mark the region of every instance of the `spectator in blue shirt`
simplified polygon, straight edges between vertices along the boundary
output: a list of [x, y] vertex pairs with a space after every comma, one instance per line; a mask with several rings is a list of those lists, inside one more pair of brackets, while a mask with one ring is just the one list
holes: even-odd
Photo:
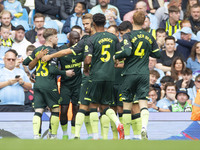
[[191, 50], [191, 53], [189, 58], [188, 58], [186, 67], [191, 69], [193, 73], [194, 73], [200, 70], [200, 42], [196, 42], [193, 46]]
[[16, 17], [17, 18], [21, 17], [23, 15], [22, 11], [23, 13], [23, 9], [20, 2], [16, 0], [7, 0], [5, 1], [4, 2], [4, 9], [5, 9], [11, 12], [12, 16]]
[[64, 32], [66, 34], [70, 32], [72, 27], [76, 25], [80, 26], [83, 30], [84, 28], [82, 22], [82, 18], [81, 18], [83, 14], [86, 10], [86, 4], [83, 2], [78, 2], [75, 7], [75, 13], [69, 16], [66, 20], [63, 27], [62, 32]]
[[16, 60], [18, 55], [16, 51], [12, 49], [9, 49], [5, 54], [4, 61], [5, 67], [0, 69], [0, 112], [5, 111], [9, 112], [9, 111], [13, 112], [22, 111], [24, 110], [24, 101], [25, 103], [24, 89], [30, 90], [32, 87], [32, 86], [29, 79], [25, 72], [21, 69], [15, 67]]
[[158, 101], [156, 110], [160, 111], [158, 112], [163, 112], [167, 111], [167, 112], [169, 111], [168, 107], [172, 104], [174, 104], [176, 101], [176, 97], [175, 99], [176, 93], [176, 87], [174, 83], [166, 83], [165, 88], [165, 97], [162, 99]]

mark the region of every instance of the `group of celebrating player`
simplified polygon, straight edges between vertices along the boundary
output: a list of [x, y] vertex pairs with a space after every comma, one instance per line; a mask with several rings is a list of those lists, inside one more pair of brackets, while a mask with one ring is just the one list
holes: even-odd
[[[72, 104], [73, 116], [71, 123], [72, 129], [72, 138], [79, 139], [82, 125], [84, 120], [88, 134], [94, 139], [99, 139], [99, 133], [98, 125], [99, 121], [98, 108], [100, 112], [101, 132], [103, 139], [108, 139], [108, 132], [110, 122], [113, 133], [113, 139], [118, 139], [118, 131], [119, 133], [119, 139], [130, 139], [130, 127], [132, 123], [135, 137], [138, 138], [147, 139], [147, 127], [149, 115], [147, 104], [149, 88], [149, 71], [148, 66], [149, 60], [149, 56], [156, 58], [160, 58], [160, 53], [155, 40], [150, 34], [142, 30], [142, 26], [146, 17], [143, 12], [137, 11], [133, 17], [133, 30], [126, 28], [121, 33], [125, 35], [120, 43], [118, 37], [111, 33], [105, 31], [104, 26], [106, 22], [105, 16], [99, 13], [94, 15], [88, 14], [83, 15], [82, 20], [85, 30], [89, 35], [85, 35], [79, 42], [80, 36], [76, 31], [70, 32], [69, 39], [69, 43], [64, 45], [57, 49], [54, 48], [57, 44], [57, 32], [53, 29], [45, 29], [43, 36], [47, 42], [44, 45], [34, 50], [31, 56], [26, 59], [23, 64], [28, 65], [31, 69], [36, 67], [36, 81], [34, 85], [34, 105], [35, 113], [33, 119], [33, 124], [34, 138], [39, 140], [41, 133], [41, 117], [47, 105], [51, 111], [49, 131], [49, 136], [52, 140], [57, 137], [57, 132], [60, 122], [63, 132], [63, 138], [68, 139], [67, 128], [68, 121], [67, 112], [70, 100]], [[59, 95], [57, 85], [57, 76], [61, 74], [61, 86]], [[82, 75], [81, 68], [84, 60], [84, 69]], [[60, 62], [60, 70], [58, 67], [58, 62]], [[116, 116], [118, 111], [119, 118]], [[78, 100], [80, 104], [78, 109]]]

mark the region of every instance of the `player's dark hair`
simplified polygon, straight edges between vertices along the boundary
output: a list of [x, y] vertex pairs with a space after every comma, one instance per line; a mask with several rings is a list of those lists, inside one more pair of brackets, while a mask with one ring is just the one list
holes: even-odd
[[118, 30], [121, 31], [126, 31], [128, 29], [132, 30], [133, 26], [132, 26], [131, 22], [127, 21], [123, 21], [118, 27]]
[[111, 25], [107, 28], [109, 29], [110, 28], [114, 28], [115, 29], [115, 33], [119, 32], [118, 31], [118, 29], [117, 25]]
[[73, 29], [77, 29], [81, 31], [82, 34], [82, 29], [79, 25], [75, 25], [71, 28], [71, 32]]
[[98, 26], [104, 26], [106, 21], [105, 15], [104, 15], [100, 13], [96, 13], [98, 14], [93, 15], [93, 22]]
[[175, 43], [175, 38], [173, 36], [169, 36], [165, 38], [165, 42], [168, 40], [173, 40]]
[[17, 51], [13, 49], [9, 49], [9, 50], [5, 52], [5, 54], [9, 52], [13, 52], [11, 53], [15, 54], [16, 58], [18, 55]]

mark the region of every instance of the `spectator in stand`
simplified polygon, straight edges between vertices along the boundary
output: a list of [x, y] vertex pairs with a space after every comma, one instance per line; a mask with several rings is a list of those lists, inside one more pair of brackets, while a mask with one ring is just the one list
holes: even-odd
[[165, 87], [166, 83], [174, 83], [174, 79], [170, 76], [165, 76], [160, 80], [161, 86], [160, 85], [161, 91], [161, 98], [160, 99], [164, 98], [165, 94]]
[[198, 4], [194, 4], [191, 8], [191, 17], [190, 15], [189, 20], [190, 21], [192, 28], [192, 30], [196, 35], [199, 30], [200, 32], [200, 5]]
[[111, 8], [115, 8], [117, 11], [117, 19], [114, 21], [120, 21], [116, 23], [119, 24], [123, 21], [121, 21], [119, 12], [118, 8], [114, 6], [109, 4], [110, 2], [110, 0], [98, 0], [99, 4], [95, 6], [91, 9], [90, 13], [93, 15], [97, 13], [101, 13], [105, 15], [106, 11], [107, 10]]
[[122, 20], [125, 14], [135, 9], [135, 6], [138, 1], [139, 0], [122, 0], [124, 1], [120, 0], [110, 0], [110, 4], [114, 5], [115, 6], [119, 9], [120, 15], [121, 20]]
[[11, 31], [15, 30], [15, 28], [12, 24], [11, 22], [12, 16], [12, 14], [7, 10], [3, 10], [0, 15], [0, 19], [1, 25], [0, 27], [5, 26], [3, 27], [8, 27]]
[[160, 112], [164, 112], [169, 111], [168, 108], [171, 104], [175, 104], [176, 102], [176, 97], [175, 99], [176, 93], [176, 85], [173, 83], [166, 83], [165, 88], [165, 96], [164, 98], [159, 100], [157, 104], [157, 107], [155, 109]]
[[15, 19], [16, 19], [22, 16], [23, 14], [23, 9], [20, 2], [16, 0], [7, 0], [3, 2], [4, 6], [4, 9], [10, 11], [12, 15], [14, 18]]
[[[183, 27], [189, 27], [191, 30], [191, 27], [192, 29], [191, 24], [189, 20], [182, 20], [180, 24], [182, 30]], [[175, 39], [179, 40], [177, 39], [181, 39], [181, 31], [180, 30], [173, 34], [174, 38], [175, 36]], [[191, 35], [192, 33], [191, 40], [195, 40], [200, 41], [200, 39], [197, 38], [197, 34], [196, 36], [192, 31]]]
[[56, 21], [57, 24], [59, 28], [59, 31], [61, 31], [63, 26], [63, 23], [59, 20], [61, 20], [60, 15], [60, 13], [61, 1], [53, 0], [35, 0], [35, 9], [36, 13], [42, 13], [45, 17], [45, 21], [53, 20]]
[[181, 57], [177, 57], [173, 59], [171, 67], [171, 76], [174, 80], [175, 82], [183, 78], [183, 72], [185, 69], [185, 64], [182, 58]]
[[194, 104], [194, 101], [196, 97], [197, 91], [198, 90], [200, 89], [200, 74], [196, 76], [194, 84], [195, 84], [192, 88], [188, 88], [188, 93], [190, 101], [191, 99], [191, 104]]
[[66, 34], [70, 32], [72, 27], [76, 25], [80, 26], [83, 30], [84, 28], [82, 22], [82, 16], [86, 10], [86, 4], [82, 2], [78, 2], [75, 7], [75, 13], [69, 16], [66, 20], [63, 26], [62, 32], [64, 32]]
[[168, 36], [171, 36], [179, 30], [181, 29], [180, 24], [181, 20], [180, 19], [180, 9], [178, 7], [174, 6], [170, 6], [168, 10], [169, 14], [169, 18], [166, 20], [164, 20], [161, 22], [159, 27], [164, 28]]
[[184, 88], [188, 89], [186, 88], [192, 88], [194, 85], [194, 81], [192, 79], [192, 73], [191, 69], [187, 68], [183, 71], [183, 75], [182, 79], [178, 80], [176, 83], [177, 89]]
[[36, 13], [34, 16], [34, 24], [35, 28], [27, 32], [26, 33], [25, 35], [26, 39], [32, 43], [35, 43], [37, 40], [37, 30], [42, 27], [44, 26], [45, 16], [44, 15], [40, 13]]
[[118, 25], [116, 26], [120, 25], [121, 22], [122, 21], [117, 18], [117, 10], [114, 8], [111, 8], [107, 9], [105, 13], [106, 21], [105, 28], [107, 28], [111, 25]]
[[36, 48], [40, 46], [44, 45], [45, 41], [44, 37], [43, 36], [43, 35], [45, 28], [43, 27], [39, 28], [37, 31], [37, 35], [38, 41], [37, 41], [33, 44]]
[[176, 95], [177, 103], [170, 105], [169, 108], [170, 112], [191, 112], [192, 110], [192, 105], [187, 102], [189, 100], [189, 96], [187, 92], [187, 89], [183, 88], [181, 88], [177, 91]]
[[171, 71], [171, 65], [174, 58], [179, 56], [180, 57], [185, 61], [184, 56], [180, 53], [176, 51], [175, 46], [175, 38], [171, 36], [165, 38], [165, 42], [166, 50], [161, 52], [161, 56], [160, 59], [157, 60], [156, 68], [160, 69], [165, 72], [170, 71]]
[[199, 0], [187, 0], [187, 7], [184, 15], [184, 19], [189, 19], [189, 18], [191, 15], [191, 7], [195, 4], [199, 4]]
[[184, 16], [184, 14], [181, 8], [181, 6], [182, 0], [170, 0], [170, 2], [166, 2], [163, 7], [158, 8], [155, 14], [156, 18], [157, 16], [158, 22], [158, 27], [163, 20], [167, 20], [169, 18], [169, 14], [168, 10], [170, 6], [175, 6], [179, 8], [180, 12], [180, 20], [183, 20]]
[[15, 35], [15, 42], [13, 44], [12, 49], [15, 49], [17, 51], [18, 55], [25, 59], [26, 57], [26, 48], [30, 45], [32, 44], [30, 42], [26, 40], [25, 35], [25, 30], [23, 26], [22, 25], [18, 25], [16, 28]]
[[178, 44], [177, 49], [178, 52], [182, 53], [185, 59], [186, 61], [189, 56], [190, 56], [191, 50], [193, 46], [197, 41], [195, 40], [191, 40], [192, 34], [193, 34], [191, 28], [187, 27], [184, 27], [180, 30], [181, 34], [181, 39], [179, 39], [175, 42]]
[[157, 29], [158, 27], [157, 23], [157, 19], [156, 16], [150, 13], [147, 13], [147, 6], [145, 2], [143, 1], [139, 1], [136, 3], [135, 10], [131, 11], [124, 15], [123, 21], [130, 21], [132, 24], [133, 20], [133, 14], [137, 11], [142, 11], [146, 13], [146, 14], [150, 19], [151, 25], [150, 23], [150, 28], [153, 29]]
[[155, 70], [159, 73], [160, 77], [158, 78], [156, 83], [159, 84], [160, 84], [160, 79], [161, 81], [162, 77], [166, 76], [165, 75], [163, 71], [155, 67], [155, 66], [157, 62], [156, 58], [150, 57], [149, 58], [149, 70], [152, 71], [150, 70]]
[[150, 87], [152, 87], [156, 89], [157, 97], [158, 99], [157, 100], [161, 99], [160, 98], [161, 93], [161, 89], [159, 85], [156, 83], [158, 78], [160, 77], [159, 73], [155, 70], [150, 70], [149, 75], [150, 73], [149, 81], [150, 83]]
[[164, 6], [164, 2], [168, 1], [166, 0], [144, 0], [147, 4], [147, 11], [153, 14], [155, 14], [156, 10], [159, 8]]
[[194, 73], [200, 70], [200, 42], [196, 42], [193, 46], [191, 50], [191, 53], [189, 58], [188, 58], [186, 67], [191, 69], [193, 73]]
[[4, 62], [5, 63], [5, 67], [0, 69], [0, 100], [1, 98], [0, 107], [0, 112], [17, 112], [24, 111], [24, 101], [25, 103], [24, 89], [30, 90], [32, 87], [32, 86], [29, 79], [25, 72], [21, 69], [15, 68], [15, 64], [17, 57], [17, 52], [14, 50], [10, 49], [5, 53]]
[[167, 35], [166, 34], [165, 29], [161, 28], [158, 28], [156, 31], [156, 41], [160, 50], [165, 50], [165, 39]]
[[149, 32], [156, 40], [156, 30], [155, 29], [151, 29], [150, 27], [151, 21], [150, 23], [150, 19], [147, 15], [146, 17], [143, 25], [142, 27], [144, 31], [145, 30], [147, 32]]
[[157, 106], [157, 101], [158, 95], [157, 97], [156, 89], [152, 87], [150, 87], [149, 90], [149, 95], [148, 96], [150, 100], [148, 103], [148, 108], [149, 112], [157, 112], [156, 108]]

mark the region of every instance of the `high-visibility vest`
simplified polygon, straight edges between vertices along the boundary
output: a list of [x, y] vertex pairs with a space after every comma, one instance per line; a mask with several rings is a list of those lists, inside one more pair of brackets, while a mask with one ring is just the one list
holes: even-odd
[[195, 100], [193, 106], [192, 111], [191, 120], [196, 121], [200, 121], [200, 89], [198, 89], [197, 92]]

